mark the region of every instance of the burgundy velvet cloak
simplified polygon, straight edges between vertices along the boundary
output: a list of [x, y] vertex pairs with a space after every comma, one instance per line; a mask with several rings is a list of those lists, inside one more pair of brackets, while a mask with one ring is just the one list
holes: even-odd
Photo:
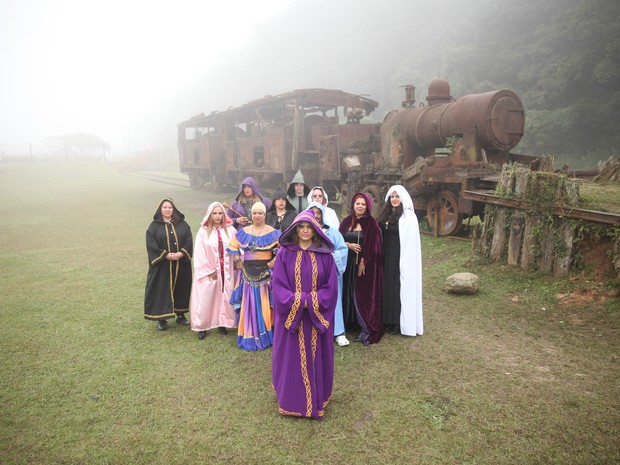
[[[363, 318], [369, 334], [368, 343], [378, 343], [384, 333], [384, 327], [382, 321], [382, 296], [383, 274], [383, 262], [382, 239], [380, 228], [376, 220], [371, 216], [372, 202], [369, 196], [363, 193], [354, 194], [351, 204], [351, 209], [353, 213], [353, 205], [356, 198], [361, 195], [365, 198], [367, 209], [365, 215], [355, 220], [361, 224], [364, 236], [361, 255], [364, 259], [365, 273], [355, 279], [355, 304], [359, 314]], [[352, 213], [344, 218], [340, 225], [339, 231], [344, 236], [353, 223], [356, 214]]]
[[[280, 414], [321, 419], [332, 394], [334, 367], [334, 314], [338, 293], [337, 271], [332, 254], [333, 246], [316, 221], [312, 212], [305, 211], [297, 216], [293, 224], [285, 231], [280, 240], [281, 247], [275, 261], [272, 278], [274, 305], [274, 329], [272, 363], [272, 383], [275, 390]], [[301, 220], [310, 222], [321, 239], [320, 246], [313, 245], [305, 250], [290, 240], [290, 234]]]

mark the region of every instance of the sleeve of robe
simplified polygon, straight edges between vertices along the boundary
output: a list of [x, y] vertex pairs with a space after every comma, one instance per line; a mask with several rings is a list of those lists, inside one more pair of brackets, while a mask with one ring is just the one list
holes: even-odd
[[370, 343], [376, 343], [381, 339], [384, 329], [382, 322], [383, 264], [382, 237], [378, 224], [372, 217], [368, 217], [364, 222], [363, 228], [364, 232], [364, 238], [362, 248], [362, 255], [365, 265], [365, 273], [356, 277], [355, 294], [358, 309], [364, 320], [370, 333], [369, 338]]
[[157, 230], [164, 227], [163, 223], [152, 222], [148, 229], [146, 233], [146, 245], [149, 262], [152, 266], [164, 260], [166, 256], [169, 252], [166, 248], [162, 248], [158, 239]]
[[[283, 247], [277, 255], [272, 278], [272, 284], [274, 299], [274, 310], [284, 322], [284, 329], [296, 333], [302, 316], [306, 311], [318, 333], [323, 334], [333, 324], [335, 307], [338, 294], [337, 272], [334, 260], [331, 254], [315, 254], [318, 268], [318, 283], [316, 291], [310, 291], [302, 287], [300, 294], [296, 294], [295, 274], [294, 270], [297, 252]], [[305, 253], [305, 257], [302, 261], [302, 268], [303, 272], [311, 271], [309, 253]], [[303, 307], [307, 302], [307, 308]]]
[[216, 263], [207, 242], [207, 230], [202, 226], [196, 236], [193, 261], [194, 265], [194, 272], [197, 280], [202, 281], [209, 275], [216, 271], [219, 262]]
[[191, 262], [193, 253], [193, 237], [189, 225], [185, 221], [181, 221], [176, 228], [178, 237], [179, 245], [179, 251], [183, 253], [185, 258]]
[[340, 222], [339, 222], [337, 213], [332, 208], [326, 207], [325, 208], [325, 215], [323, 219], [323, 222], [332, 228], [336, 230], [338, 230], [340, 225]]
[[330, 237], [334, 245], [334, 250], [333, 254], [337, 270], [339, 276], [343, 275], [346, 268], [348, 256], [348, 248], [341, 233], [336, 229], [334, 229]]
[[241, 256], [241, 246], [239, 242], [235, 236], [230, 242], [226, 249], [230, 254], [238, 256]]

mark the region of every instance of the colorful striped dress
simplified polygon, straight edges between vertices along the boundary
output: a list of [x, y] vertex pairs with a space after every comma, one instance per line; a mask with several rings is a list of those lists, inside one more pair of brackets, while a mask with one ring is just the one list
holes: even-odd
[[247, 351], [263, 350], [272, 345], [273, 337], [273, 316], [271, 290], [271, 269], [266, 265], [275, 255], [281, 233], [279, 230], [273, 230], [263, 235], [259, 236], [248, 233], [245, 228], [238, 231], [236, 237], [232, 239], [227, 249], [233, 256], [243, 256], [243, 269], [239, 271], [235, 288], [231, 297], [230, 302], [238, 313], [238, 347]]

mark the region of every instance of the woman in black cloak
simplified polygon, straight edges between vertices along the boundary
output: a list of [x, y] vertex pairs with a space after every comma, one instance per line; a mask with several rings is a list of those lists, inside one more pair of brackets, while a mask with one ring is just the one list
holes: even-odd
[[176, 317], [176, 323], [183, 325], [190, 325], [185, 315], [189, 310], [189, 305], [192, 280], [191, 260], [193, 248], [193, 239], [189, 225], [184, 221], [185, 216], [175, 207], [172, 199], [166, 198], [161, 201], [154, 215], [151, 223], [146, 233], [146, 245], [149, 263], [145, 292], [144, 319], [158, 321], [157, 330], [167, 330], [167, 320]]

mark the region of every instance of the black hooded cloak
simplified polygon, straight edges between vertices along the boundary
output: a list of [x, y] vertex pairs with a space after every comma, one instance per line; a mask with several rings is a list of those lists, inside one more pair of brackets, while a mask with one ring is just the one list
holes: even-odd
[[[146, 234], [146, 245], [149, 263], [145, 292], [144, 317], [149, 320], [166, 320], [189, 311], [189, 305], [192, 281], [191, 259], [193, 251], [193, 239], [189, 225], [184, 221], [185, 216], [177, 209], [171, 199], [163, 199], [159, 204]], [[174, 210], [171, 223], [164, 222], [161, 212], [161, 206], [166, 201], [170, 202]], [[167, 253], [183, 252], [183, 258], [177, 261], [166, 260]]]

